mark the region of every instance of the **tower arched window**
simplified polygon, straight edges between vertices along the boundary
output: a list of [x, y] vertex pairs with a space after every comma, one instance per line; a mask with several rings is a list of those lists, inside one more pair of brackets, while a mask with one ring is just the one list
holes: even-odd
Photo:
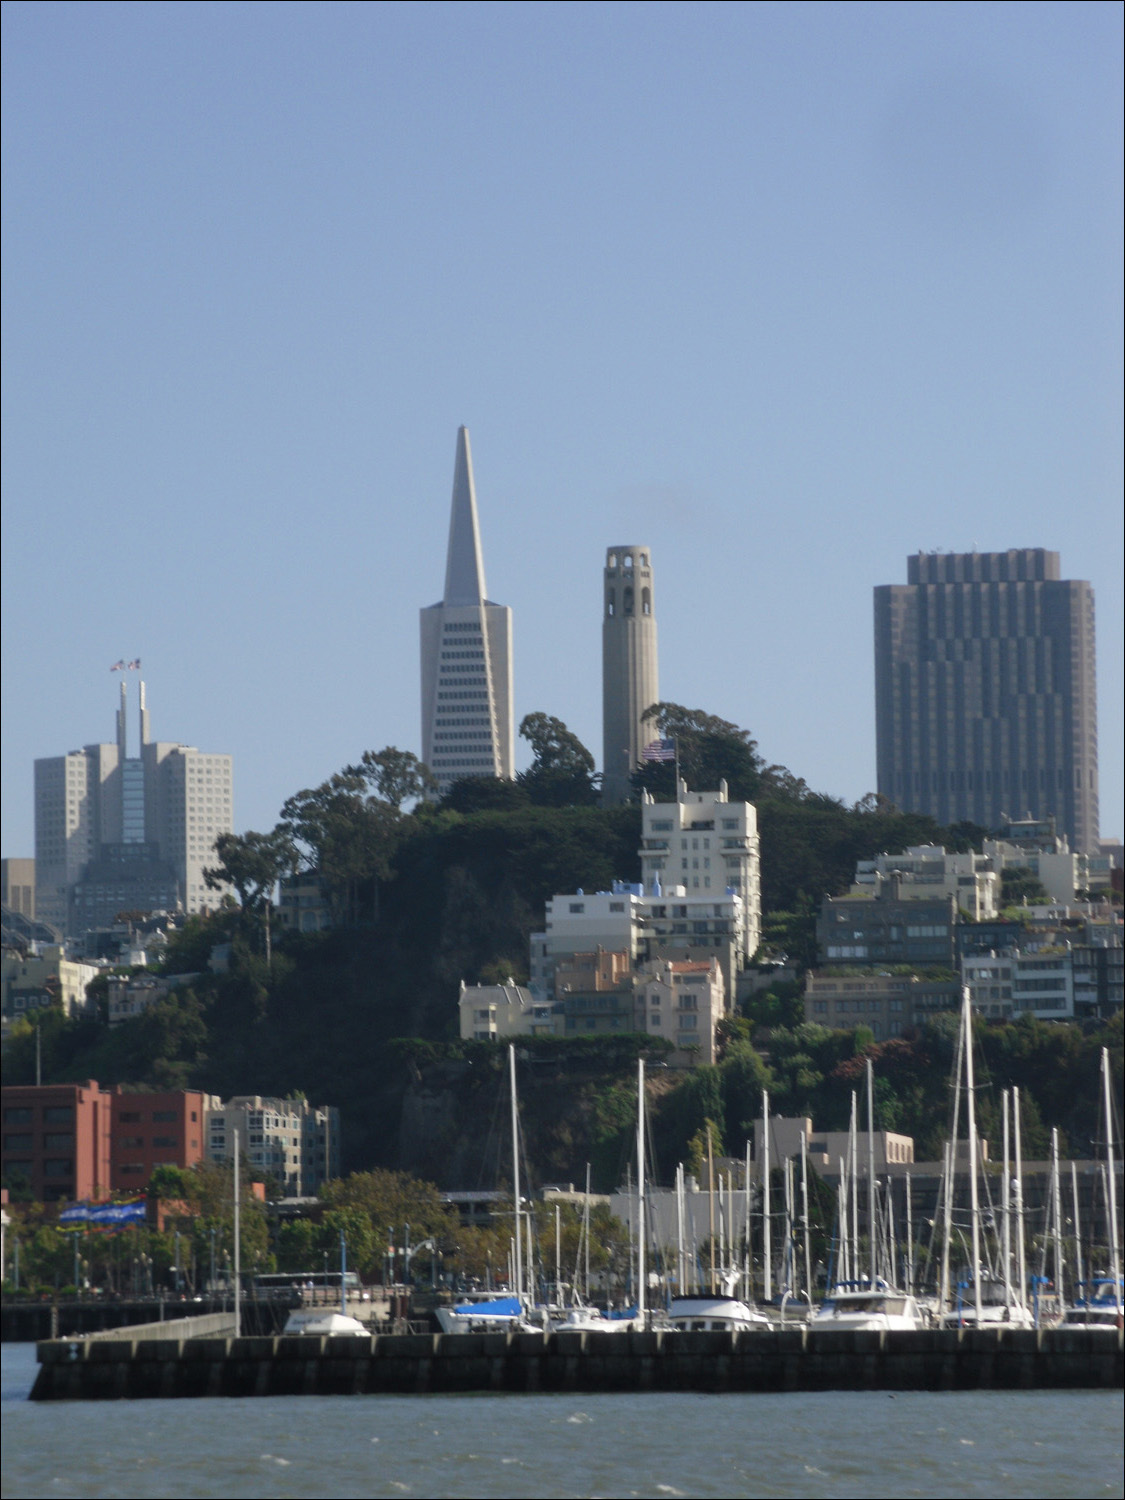
[[632, 569], [633, 565], [633, 558], [631, 554], [626, 554], [623, 559], [622, 566], [627, 569]]
[[651, 591], [647, 587], [642, 589], [642, 614], [646, 616], [651, 615]]
[[611, 552], [608, 556], [607, 561], [607, 567], [614, 570], [617, 566], [617, 559], [616, 554]]
[[614, 617], [616, 612], [615, 590], [611, 589], [607, 592], [606, 611], [608, 617]]
[[623, 592], [623, 611], [626, 616], [634, 614], [634, 590], [630, 587], [626, 587]]

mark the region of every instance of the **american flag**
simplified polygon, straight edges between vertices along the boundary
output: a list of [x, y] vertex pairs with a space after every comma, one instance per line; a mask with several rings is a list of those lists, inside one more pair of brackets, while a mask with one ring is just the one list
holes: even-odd
[[669, 762], [675, 760], [676, 750], [674, 739], [662, 739], [655, 739], [645, 746], [641, 753], [642, 760], [648, 762]]

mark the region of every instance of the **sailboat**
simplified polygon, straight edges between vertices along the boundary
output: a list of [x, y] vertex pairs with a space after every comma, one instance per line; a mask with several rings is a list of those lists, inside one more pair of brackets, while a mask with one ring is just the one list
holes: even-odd
[[1112, 1097], [1108, 1050], [1103, 1048], [1101, 1054], [1101, 1076], [1106, 1127], [1106, 1160], [1103, 1166], [1106, 1210], [1108, 1227], [1110, 1275], [1099, 1275], [1092, 1269], [1093, 1253], [1092, 1246], [1086, 1279], [1082, 1279], [1079, 1203], [1076, 1171], [1072, 1162], [1072, 1177], [1076, 1267], [1075, 1296], [1073, 1302], [1063, 1310], [1062, 1325], [1116, 1333], [1123, 1327], [1123, 1293], [1117, 1213]]
[[[849, 1173], [841, 1172], [841, 1256], [846, 1279], [837, 1281], [809, 1324], [816, 1332], [887, 1331], [908, 1331], [929, 1327], [928, 1316], [910, 1290], [901, 1290], [880, 1273], [874, 1122], [874, 1084], [871, 1060], [866, 1061], [867, 1100], [867, 1221], [869, 1260], [868, 1276], [859, 1278], [858, 1146], [856, 1095], [852, 1094], [848, 1147]], [[850, 1244], [848, 1230], [848, 1185], [851, 1189]], [[886, 1270], [893, 1274], [892, 1255], [888, 1252]]]
[[[954, 1109], [954, 1137], [946, 1151], [944, 1238], [939, 1320], [942, 1326], [971, 1327], [1009, 1326], [1026, 1328], [1035, 1326], [1035, 1318], [1012, 1283], [1009, 1211], [1005, 1210], [1001, 1276], [996, 1276], [983, 1262], [981, 1240], [982, 1217], [979, 1194], [979, 1152], [976, 1123], [970, 992], [967, 986], [963, 990]], [[958, 1281], [956, 1300], [950, 1295], [949, 1274], [956, 1153], [957, 1104], [963, 1076], [966, 1099], [968, 1169], [970, 1193], [971, 1255], [962, 1280]], [[1018, 1285], [1023, 1286], [1022, 1192], [1018, 1097], [1015, 1112], [1017, 1221], [1021, 1274]], [[1007, 1110], [1005, 1106], [1004, 1176], [1006, 1205], [1008, 1189], [1007, 1132]]]
[[[714, 1263], [715, 1232], [714, 1219], [715, 1197], [714, 1163], [710, 1130], [708, 1128], [708, 1194], [711, 1219], [711, 1264], [708, 1287], [688, 1292], [682, 1283], [686, 1264], [682, 1249], [679, 1257], [681, 1293], [672, 1299], [667, 1310], [665, 1326], [674, 1331], [769, 1332], [773, 1326], [766, 1314], [734, 1294], [743, 1275], [731, 1265], [722, 1264], [717, 1269]], [[683, 1223], [683, 1165], [677, 1171], [678, 1222]], [[730, 1239], [733, 1260], [734, 1240], [733, 1212], [730, 1216]], [[725, 1252], [727, 1236], [725, 1232], [720, 1237]], [[747, 1170], [746, 1191], [749, 1203], [749, 1174]]]
[[[513, 1172], [514, 1226], [513, 1247], [514, 1295], [499, 1298], [471, 1301], [449, 1307], [439, 1307], [434, 1312], [442, 1332], [451, 1334], [518, 1331], [541, 1332], [544, 1325], [532, 1323], [528, 1315], [529, 1299], [525, 1296], [523, 1269], [523, 1229], [521, 1207], [519, 1132], [518, 1123], [518, 1103], [514, 1046], [509, 1045], [510, 1104]], [[530, 1221], [527, 1226], [530, 1242]]]

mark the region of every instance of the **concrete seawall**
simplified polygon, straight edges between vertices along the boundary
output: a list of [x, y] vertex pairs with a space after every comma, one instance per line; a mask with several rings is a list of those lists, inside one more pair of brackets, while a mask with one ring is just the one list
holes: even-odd
[[666, 1391], [959, 1390], [1123, 1387], [1123, 1333], [1068, 1329], [1037, 1330], [944, 1330], [892, 1333], [833, 1333], [796, 1329], [772, 1333], [592, 1333], [375, 1336], [70, 1340], [41, 1343], [33, 1400], [400, 1393]]
[[223, 1311], [96, 1332], [89, 1335], [89, 1340], [100, 1342], [148, 1342], [152, 1340], [181, 1342], [197, 1338], [234, 1337], [236, 1333], [236, 1317], [234, 1311]]

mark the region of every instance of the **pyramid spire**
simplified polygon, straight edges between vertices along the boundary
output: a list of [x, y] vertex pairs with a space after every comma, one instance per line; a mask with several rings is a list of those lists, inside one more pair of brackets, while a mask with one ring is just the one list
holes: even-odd
[[477, 605], [485, 602], [485, 583], [468, 430], [462, 425], [458, 433], [452, 501], [445, 586], [443, 603], [447, 605]]

